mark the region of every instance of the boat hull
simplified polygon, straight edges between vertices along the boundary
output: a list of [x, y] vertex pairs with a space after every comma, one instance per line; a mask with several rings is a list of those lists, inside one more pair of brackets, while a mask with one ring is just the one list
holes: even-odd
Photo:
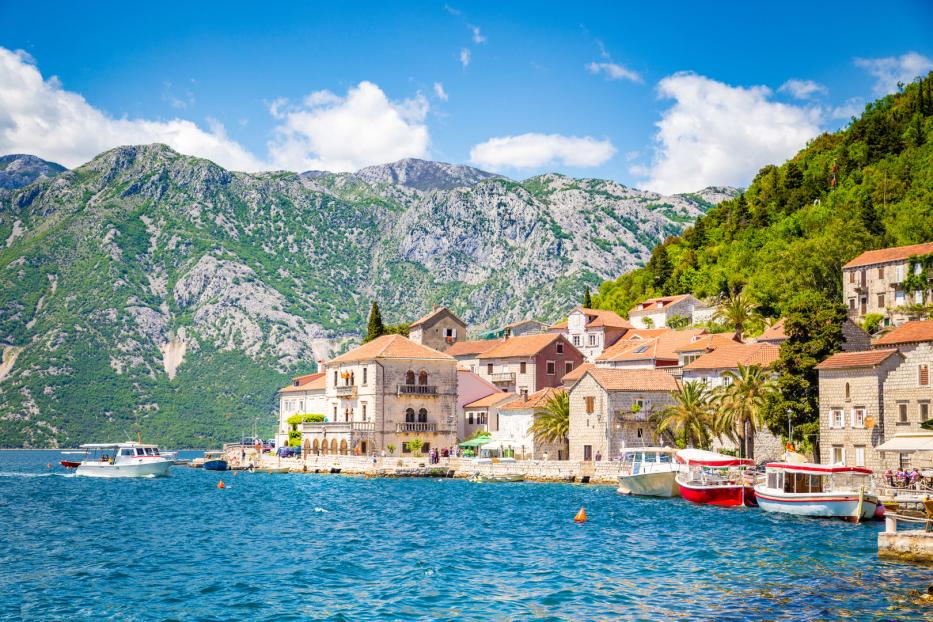
[[699, 504], [723, 506], [756, 506], [756, 499], [754, 490], [751, 486], [735, 485], [712, 485], [704, 486], [678, 480], [680, 495], [687, 500]]
[[215, 471], [226, 471], [228, 468], [227, 462], [224, 460], [208, 460], [203, 463], [202, 468], [206, 470]]
[[861, 501], [861, 511], [859, 511], [860, 498], [858, 493], [808, 493], [776, 495], [772, 492], [764, 491], [756, 487], [755, 494], [759, 505], [763, 511], [789, 514], [799, 516], [852, 519], [856, 518], [866, 520], [874, 518], [879, 504], [877, 498], [871, 495], [864, 495]]
[[680, 490], [676, 480], [676, 470], [645, 473], [641, 473], [634, 475], [623, 475], [619, 477], [619, 484], [618, 493], [625, 494], [668, 498], [680, 496]]
[[75, 475], [81, 477], [112, 478], [130, 478], [161, 477], [168, 476], [172, 462], [165, 460], [147, 460], [136, 463], [126, 464], [111, 464], [107, 462], [83, 462], [76, 468]]

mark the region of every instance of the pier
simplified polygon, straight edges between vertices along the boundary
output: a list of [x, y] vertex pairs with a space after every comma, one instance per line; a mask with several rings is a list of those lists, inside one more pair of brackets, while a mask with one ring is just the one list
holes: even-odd
[[[878, 534], [878, 557], [903, 561], [933, 563], [933, 505], [933, 501], [928, 500], [924, 502], [926, 508], [924, 517], [919, 513], [901, 514], [890, 512], [885, 515], [885, 531]], [[898, 531], [898, 523], [916, 525], [921, 527]]]

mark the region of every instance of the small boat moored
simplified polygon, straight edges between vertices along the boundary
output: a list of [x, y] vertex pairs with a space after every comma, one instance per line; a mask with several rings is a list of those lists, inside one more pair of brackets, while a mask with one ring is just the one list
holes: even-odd
[[87, 452], [86, 457], [76, 468], [75, 475], [84, 477], [115, 478], [157, 477], [168, 475], [173, 462], [160, 455], [158, 447], [134, 442], [127, 443], [87, 444], [79, 446]]
[[753, 480], [746, 471], [755, 465], [753, 460], [734, 457], [704, 450], [694, 449], [685, 449], [676, 452], [676, 460], [686, 467], [676, 475], [676, 480], [682, 497], [694, 503], [724, 506], [756, 506]]
[[840, 518], [858, 521], [875, 517], [879, 502], [878, 497], [868, 492], [872, 470], [861, 467], [837, 466], [808, 463], [782, 463], [767, 463], [765, 481], [755, 486], [755, 495], [762, 510], [802, 516]]
[[680, 496], [680, 491], [676, 481], [676, 477], [679, 466], [673, 459], [676, 449], [668, 447], [646, 447], [635, 449], [626, 449], [623, 453], [618, 492], [622, 494], [662, 497], [673, 497]]
[[477, 473], [467, 479], [468, 481], [476, 483], [504, 483], [523, 482], [525, 477], [524, 474], [506, 475], [490, 475], [488, 476]]
[[228, 470], [228, 464], [226, 460], [224, 452], [220, 451], [208, 451], [204, 453], [204, 458], [201, 467], [206, 470], [215, 471], [224, 471]]

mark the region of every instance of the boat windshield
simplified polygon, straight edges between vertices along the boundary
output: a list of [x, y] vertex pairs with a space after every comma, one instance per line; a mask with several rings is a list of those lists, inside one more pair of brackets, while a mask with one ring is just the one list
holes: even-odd
[[[823, 492], [825, 475], [812, 473], [798, 473], [788, 472], [784, 474], [783, 489], [785, 493], [806, 493]], [[769, 474], [769, 487], [771, 480], [771, 474]]]
[[627, 452], [624, 456], [623, 461], [627, 463], [671, 463], [671, 454], [660, 452]]

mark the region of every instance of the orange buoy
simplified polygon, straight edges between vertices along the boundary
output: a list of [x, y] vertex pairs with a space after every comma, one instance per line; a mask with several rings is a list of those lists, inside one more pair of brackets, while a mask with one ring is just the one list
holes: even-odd
[[583, 506], [582, 505], [579, 511], [574, 518], [574, 522], [579, 523], [583, 523], [587, 521], [587, 517]]
[[217, 488], [220, 489], [224, 489], [225, 487], [223, 480], [220, 480], [217, 485]]

